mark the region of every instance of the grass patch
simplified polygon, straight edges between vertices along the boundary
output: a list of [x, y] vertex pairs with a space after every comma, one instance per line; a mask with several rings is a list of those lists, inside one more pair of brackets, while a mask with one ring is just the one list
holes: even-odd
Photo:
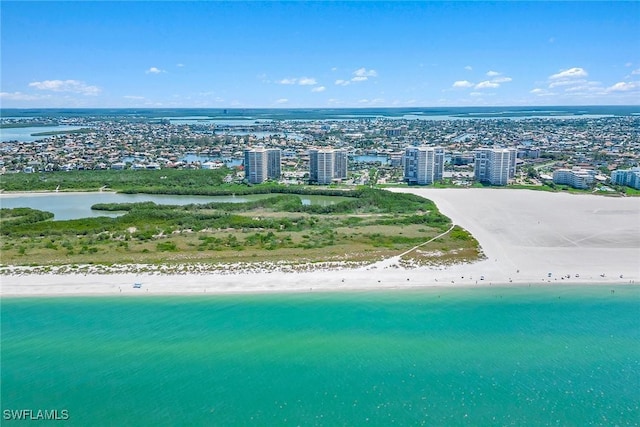
[[[0, 209], [0, 220], [3, 243], [2, 265], [114, 264], [119, 263], [217, 263], [283, 261], [291, 263], [329, 261], [373, 261], [400, 253], [431, 239], [451, 226], [450, 220], [439, 212], [432, 202], [418, 196], [368, 188], [349, 191], [338, 190], [335, 203], [322, 206], [301, 204], [300, 196], [310, 190], [305, 187], [289, 187], [284, 195], [272, 187], [274, 193], [267, 197], [245, 203], [215, 203], [181, 206], [140, 203], [94, 206], [100, 209], [126, 212], [117, 218], [104, 217], [50, 222], [51, 214], [29, 209]], [[412, 256], [425, 260], [427, 253], [438, 253], [437, 261], [470, 260], [478, 242], [464, 230], [456, 227], [451, 232], [431, 243]]]

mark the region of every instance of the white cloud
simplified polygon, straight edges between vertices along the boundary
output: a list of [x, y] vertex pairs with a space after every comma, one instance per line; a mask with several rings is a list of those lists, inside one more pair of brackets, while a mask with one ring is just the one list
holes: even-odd
[[363, 67], [361, 68], [356, 70], [352, 73], [355, 77], [352, 77], [350, 81], [353, 82], [361, 82], [366, 81], [370, 78], [373, 77], [377, 77], [377, 71], [373, 70], [374, 69], [368, 70], [367, 69]]
[[569, 69], [563, 70], [556, 74], [549, 76], [548, 85], [548, 89], [559, 88], [563, 88], [564, 92], [573, 95], [571, 96], [582, 95], [598, 91], [602, 91], [601, 82], [589, 81], [585, 78], [589, 75], [585, 69], [577, 67], [574, 67]]
[[285, 78], [278, 81], [279, 84], [288, 85], [292, 85], [296, 84], [297, 80], [298, 79], [292, 78]]
[[634, 70], [630, 73], [633, 75], [640, 75], [640, 68]]
[[297, 78], [285, 78], [278, 81], [279, 84], [288, 85], [316, 85], [317, 83], [316, 79], [314, 78], [304, 77], [301, 77]]
[[29, 83], [29, 86], [41, 90], [46, 90], [56, 92], [66, 92], [77, 93], [85, 95], [97, 95], [102, 91], [99, 87], [85, 84], [85, 82], [76, 80], [47, 80], [43, 81]]
[[589, 74], [582, 68], [574, 67], [569, 69], [562, 71], [549, 77], [550, 80], [557, 80], [578, 78], [585, 77]]
[[149, 69], [144, 72], [147, 74], [157, 74], [163, 73], [167, 72], [156, 67], [150, 67]]
[[531, 89], [530, 93], [539, 96], [552, 96], [556, 95], [555, 93], [547, 91], [546, 89], [536, 88], [532, 90]]
[[179, 64], [176, 64], [176, 66], [181, 68], [184, 67], [185, 67], [185, 65], [181, 63], [177, 63]]
[[364, 98], [357, 101], [359, 105], [381, 105], [385, 104], [385, 100], [383, 98], [379, 98], [369, 99]]
[[275, 103], [278, 104], [284, 104], [288, 102], [289, 100], [285, 98], [283, 98], [276, 100]]
[[587, 80], [583, 79], [579, 79], [575, 80], [565, 80], [553, 81], [549, 84], [549, 88], [552, 88], [566, 86], [570, 86], [582, 84], [588, 84]]
[[334, 84], [341, 86], [346, 86], [352, 83], [357, 83], [366, 81], [373, 77], [377, 77], [378, 75], [377, 71], [372, 69], [368, 70], [363, 67], [352, 72], [353, 77], [350, 80], [340, 79], [335, 80]]
[[636, 82], [619, 82], [606, 89], [607, 92], [624, 92], [632, 90], [640, 87], [640, 85]]
[[146, 98], [142, 96], [126, 95], [122, 98], [133, 100], [142, 100]]
[[483, 93], [479, 92], [472, 92], [468, 95], [475, 97], [478, 97], [484, 95]]
[[476, 84], [466, 80], [455, 81], [451, 87], [458, 88], [470, 88], [472, 87], [477, 90], [482, 89], [492, 89], [500, 87], [500, 83], [507, 83], [512, 81], [511, 77], [504, 76], [500, 73], [495, 71], [490, 71], [485, 74], [494, 77], [490, 80], [486, 80]]
[[570, 86], [565, 88], [564, 91], [569, 93], [574, 92], [598, 92], [602, 91], [602, 87], [601, 87], [599, 82], [587, 82], [586, 84], [580, 85]]
[[316, 85], [317, 83], [317, 82], [315, 78], [301, 77], [300, 79], [299, 77], [298, 84], [301, 85]]
[[30, 101], [42, 99], [42, 97], [40, 96], [22, 93], [23, 92], [15, 92], [11, 93], [5, 92], [0, 92], [0, 99], [3, 99], [13, 101]]
[[452, 86], [452, 87], [457, 88], [467, 88], [472, 87], [475, 85], [473, 83], [466, 80], [463, 80], [459, 81], [455, 81]]
[[374, 69], [368, 70], [367, 69], [363, 67], [359, 69], [358, 69], [353, 72], [354, 75], [358, 77], [377, 77], [377, 71], [373, 70]]
[[310, 91], [315, 92], [323, 92], [327, 89], [326, 88], [325, 86], [317, 86], [319, 87], [315, 87]]
[[485, 81], [478, 83], [475, 87], [475, 89], [481, 89], [494, 88], [498, 88], [500, 85], [497, 83], [490, 81]]
[[469, 66], [465, 66], [464, 69], [468, 71], [472, 71], [473, 70], [472, 66], [468, 65]]

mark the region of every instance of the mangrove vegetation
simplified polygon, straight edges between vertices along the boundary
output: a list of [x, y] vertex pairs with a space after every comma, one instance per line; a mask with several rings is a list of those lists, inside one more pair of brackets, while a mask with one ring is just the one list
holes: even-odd
[[[135, 263], [157, 264], [190, 263], [284, 262], [291, 264], [336, 261], [365, 263], [396, 255], [427, 241], [451, 228], [451, 221], [439, 212], [431, 201], [412, 194], [404, 194], [369, 188], [350, 190], [276, 185], [234, 186], [195, 184], [202, 178], [191, 171], [193, 184], [174, 188], [173, 194], [222, 194], [226, 191], [269, 194], [263, 198], [243, 203], [213, 203], [182, 205], [159, 205], [152, 202], [120, 204], [98, 204], [91, 208], [99, 211], [120, 213], [117, 217], [99, 217], [60, 221], [51, 221], [52, 214], [31, 209], [0, 209], [2, 265], [118, 264]], [[455, 226], [450, 232], [406, 256], [414, 264], [437, 264], [471, 261], [479, 258], [481, 253], [478, 243], [469, 233]], [[109, 178], [95, 178], [91, 185], [108, 185], [113, 188], [169, 193], [169, 185], [157, 185], [156, 181], [124, 182]], [[333, 196], [337, 201], [324, 205], [304, 205], [300, 196], [307, 194]], [[180, 181], [169, 171], [160, 171], [167, 177], [159, 182]], [[69, 186], [75, 181], [72, 173], [63, 181]], [[147, 179], [154, 173], [144, 172], [137, 175]]]

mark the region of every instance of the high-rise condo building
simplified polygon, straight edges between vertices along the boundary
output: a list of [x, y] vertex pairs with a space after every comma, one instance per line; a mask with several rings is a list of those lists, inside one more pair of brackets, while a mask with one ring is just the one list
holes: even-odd
[[618, 185], [625, 185], [636, 189], [640, 189], [640, 167], [635, 167], [630, 169], [624, 170], [616, 170], [611, 173], [611, 183]]
[[267, 149], [267, 179], [273, 179], [278, 180], [281, 176], [281, 149]]
[[256, 184], [261, 183], [269, 179], [279, 179], [281, 175], [281, 149], [266, 149], [260, 146], [259, 148], [247, 149], [244, 150], [244, 161], [245, 179], [250, 183]]
[[334, 152], [334, 178], [342, 180], [347, 178], [348, 155], [346, 150], [336, 149]]
[[331, 184], [333, 180], [337, 180], [346, 179], [347, 175], [347, 165], [348, 159], [346, 150], [324, 149], [309, 149], [309, 180], [311, 183], [324, 184]]
[[412, 146], [406, 148], [404, 156], [404, 180], [410, 184], [425, 185], [433, 184], [434, 182], [442, 180], [444, 171], [444, 149], [441, 147], [427, 147], [423, 146], [419, 147]]
[[475, 151], [475, 178], [477, 181], [484, 182], [494, 185], [507, 185], [509, 179], [513, 179], [515, 175], [517, 152], [516, 148], [502, 149], [498, 149], [482, 148]]

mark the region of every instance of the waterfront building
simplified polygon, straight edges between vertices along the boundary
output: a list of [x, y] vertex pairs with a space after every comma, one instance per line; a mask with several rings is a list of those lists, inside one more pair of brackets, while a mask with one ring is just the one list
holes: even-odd
[[245, 179], [250, 183], [256, 184], [261, 183], [269, 179], [279, 179], [281, 174], [281, 149], [267, 149], [260, 147], [258, 148], [244, 149], [244, 161]]
[[281, 176], [281, 160], [282, 154], [280, 149], [267, 149], [267, 179], [273, 179], [278, 180]]
[[618, 185], [622, 185], [631, 187], [635, 189], [640, 189], [640, 167], [635, 167], [630, 169], [624, 170], [616, 170], [611, 173], [611, 183]]
[[517, 153], [517, 157], [523, 159], [536, 159], [540, 158], [541, 152], [540, 148], [535, 148], [528, 147], [524, 148], [519, 148]]
[[417, 147], [413, 146], [406, 148], [404, 158], [404, 180], [410, 184], [425, 185], [431, 184], [442, 179], [444, 172], [444, 149], [441, 147]]
[[347, 176], [347, 150], [325, 149], [311, 149], [309, 152], [309, 179], [310, 183], [325, 184], [330, 184], [335, 180], [345, 179]]
[[475, 159], [473, 154], [468, 153], [454, 152], [451, 156], [451, 164], [454, 166], [465, 166], [474, 163]]
[[221, 168], [224, 164], [225, 163], [219, 162], [214, 162], [209, 161], [202, 163], [201, 168], [201, 169], [206, 170], [212, 170]]
[[594, 182], [595, 176], [595, 171], [577, 168], [569, 169], [564, 168], [553, 171], [553, 184], [568, 185], [574, 188], [581, 189], [587, 189]]
[[342, 180], [347, 178], [348, 162], [348, 154], [346, 150], [340, 149], [336, 149], [334, 152], [334, 178]]
[[388, 158], [389, 160], [389, 165], [392, 167], [398, 167], [403, 166], [404, 153], [398, 153], [392, 152], [394, 153], [390, 153]]
[[513, 148], [504, 149], [500, 148], [496, 149], [483, 148], [475, 150], [475, 167], [474, 169], [475, 179], [480, 182], [485, 182], [490, 184], [503, 186], [507, 184], [509, 180], [515, 178], [515, 173], [517, 154], [517, 150]]

